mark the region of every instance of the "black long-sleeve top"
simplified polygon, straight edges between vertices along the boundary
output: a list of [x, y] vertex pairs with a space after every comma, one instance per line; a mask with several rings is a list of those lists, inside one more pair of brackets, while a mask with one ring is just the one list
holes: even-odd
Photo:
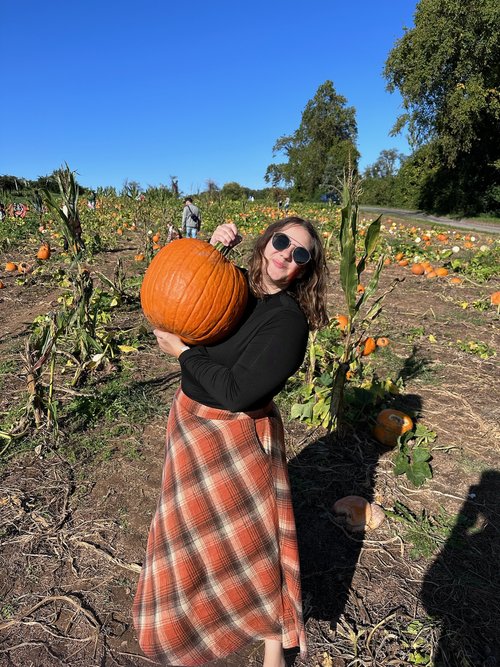
[[286, 380], [297, 371], [304, 359], [309, 331], [306, 317], [293, 297], [285, 292], [280, 292], [258, 299], [250, 294], [246, 311], [236, 331], [223, 341], [215, 345], [194, 347], [181, 353], [179, 357], [182, 373], [181, 388], [187, 396], [207, 406], [234, 412], [254, 410], [265, 406], [285, 386]]

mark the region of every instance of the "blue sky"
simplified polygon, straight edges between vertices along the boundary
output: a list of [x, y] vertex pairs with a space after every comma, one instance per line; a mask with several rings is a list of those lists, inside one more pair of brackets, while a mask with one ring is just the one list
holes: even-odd
[[111, 185], [120, 190], [126, 179], [138, 181], [142, 186], [170, 184], [170, 176], [177, 176], [182, 193], [197, 193], [210, 178], [220, 186], [232, 180], [251, 188], [265, 187], [264, 173], [273, 159], [272, 148], [278, 137], [293, 133], [300, 124], [302, 111], [322, 83], [329, 79], [356, 111], [361, 169], [375, 161], [382, 149], [394, 148], [409, 154], [405, 136], [389, 137], [389, 132], [401, 110], [399, 94], [388, 94], [382, 73], [386, 57], [405, 27], [412, 27], [417, 0], [308, 0], [201, 1], [143, 0], [139, 2], [109, 0], [76, 2], [66, 0], [3, 0], [0, 7], [2, 80], [2, 102], [0, 106], [0, 173], [34, 178], [45, 175], [67, 162], [83, 186], [94, 187]]

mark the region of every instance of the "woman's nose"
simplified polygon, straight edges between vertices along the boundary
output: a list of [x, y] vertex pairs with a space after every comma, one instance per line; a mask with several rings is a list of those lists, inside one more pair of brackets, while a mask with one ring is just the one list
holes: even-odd
[[291, 244], [288, 248], [286, 248], [282, 251], [281, 252], [281, 256], [287, 261], [292, 261], [293, 255], [293, 248]]

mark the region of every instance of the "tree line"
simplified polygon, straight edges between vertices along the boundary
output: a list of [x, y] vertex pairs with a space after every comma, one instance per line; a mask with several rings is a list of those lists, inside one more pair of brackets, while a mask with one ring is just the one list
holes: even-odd
[[[396, 119], [391, 135], [407, 131], [412, 154], [406, 157], [393, 149], [383, 150], [375, 163], [365, 168], [362, 201], [367, 203], [420, 208], [427, 211], [469, 214], [487, 213], [500, 214], [500, 3], [496, 0], [420, 0], [416, 6], [413, 28], [405, 30], [388, 55], [383, 72], [390, 92], [398, 90], [402, 98], [403, 113]], [[356, 146], [357, 130], [354, 108], [347, 105], [347, 100], [336, 92], [332, 81], [325, 81], [306, 105], [299, 128], [291, 135], [279, 137], [272, 151], [285, 159], [268, 166], [265, 176], [267, 182], [288, 187], [295, 199], [312, 199], [329, 196], [335, 190], [348, 161], [356, 169], [359, 156]]]
[[[389, 92], [400, 91], [403, 113], [396, 119], [391, 135], [406, 131], [412, 153], [406, 156], [391, 148], [382, 150], [377, 160], [363, 171], [361, 203], [416, 208], [432, 212], [470, 215], [484, 213], [500, 215], [500, 2], [496, 0], [420, 0], [416, 5], [413, 28], [407, 29], [388, 54], [383, 72]], [[211, 180], [207, 181], [207, 194], [219, 194], [229, 199], [278, 200], [288, 193], [294, 201], [336, 199], [345, 169], [357, 171], [360, 155], [357, 146], [356, 110], [336, 91], [332, 81], [326, 80], [304, 107], [299, 128], [292, 134], [278, 138], [273, 147], [273, 155], [281, 160], [268, 165], [264, 178], [269, 187], [259, 190], [248, 188], [236, 182], [226, 183], [221, 189]], [[13, 176], [0, 176], [0, 190], [13, 194], [38, 188], [58, 192], [55, 173], [32, 181]], [[163, 193], [178, 194], [173, 187], [159, 186]]]

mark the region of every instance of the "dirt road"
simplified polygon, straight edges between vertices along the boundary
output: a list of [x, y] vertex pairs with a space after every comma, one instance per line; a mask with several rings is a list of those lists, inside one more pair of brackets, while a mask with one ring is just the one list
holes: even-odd
[[390, 215], [401, 218], [406, 218], [431, 223], [435, 223], [460, 229], [474, 230], [489, 233], [500, 234], [500, 224], [497, 224], [479, 220], [471, 219], [454, 219], [445, 217], [430, 215], [418, 210], [410, 210], [370, 206], [360, 206], [360, 210], [366, 212]]

